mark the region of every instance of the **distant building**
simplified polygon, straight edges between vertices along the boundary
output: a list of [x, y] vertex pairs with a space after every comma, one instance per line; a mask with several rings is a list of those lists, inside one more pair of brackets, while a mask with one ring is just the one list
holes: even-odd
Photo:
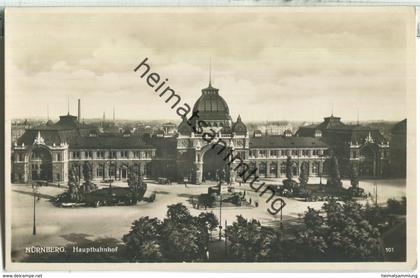
[[283, 135], [285, 132], [294, 130], [293, 129], [293, 126], [289, 123], [285, 124], [281, 124], [269, 123], [269, 124], [258, 126], [258, 129], [264, 131], [262, 132], [268, 135]]
[[406, 177], [406, 166], [407, 160], [406, 162], [407, 152], [407, 119], [405, 119], [395, 125], [391, 130], [390, 150], [391, 154], [390, 163], [391, 161], [391, 170], [393, 175], [399, 177]]
[[22, 123], [12, 123], [11, 128], [11, 140], [12, 144], [14, 143], [25, 133], [26, 129], [28, 129], [32, 126], [26, 121]]
[[173, 123], [169, 122], [162, 124], [162, 128], [164, 132], [165, 136], [172, 136], [176, 134], [177, 132], [177, 125]]
[[338, 159], [342, 174], [348, 176], [350, 172], [351, 167], [357, 168], [360, 176], [367, 177], [380, 177], [388, 175], [389, 165], [389, 151], [390, 147], [389, 143], [379, 131], [379, 130], [359, 125], [347, 125], [342, 122], [340, 117], [335, 117], [332, 115], [329, 117], [325, 117], [323, 123], [304, 126], [299, 128], [296, 134], [301, 137], [305, 137], [309, 136], [319, 138], [324, 142], [328, 144]]

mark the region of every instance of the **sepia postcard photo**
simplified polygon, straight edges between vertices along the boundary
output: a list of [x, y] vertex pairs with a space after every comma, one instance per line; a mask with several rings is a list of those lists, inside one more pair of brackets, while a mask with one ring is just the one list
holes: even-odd
[[416, 267], [415, 85], [415, 8], [406, 7], [261, 8], [148, 7], [142, 8], [12, 8], [5, 10], [5, 69], [6, 133], [5, 143], [6, 270], [94, 270], [117, 269], [127, 270], [286, 271], [320, 270], [409, 271]]

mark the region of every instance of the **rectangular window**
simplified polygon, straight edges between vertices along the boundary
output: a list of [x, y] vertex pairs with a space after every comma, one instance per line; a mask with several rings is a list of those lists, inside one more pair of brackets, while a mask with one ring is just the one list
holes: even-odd
[[281, 150], [281, 156], [287, 156], [287, 150]]
[[312, 153], [312, 155], [315, 155], [313, 156], [317, 155], [317, 150], [313, 150]]
[[96, 156], [98, 157], [96, 158], [103, 159], [105, 156], [103, 151], [97, 151]]
[[298, 156], [298, 150], [292, 150], [292, 156]]
[[275, 150], [270, 150], [270, 156], [272, 157], [276, 157], [277, 155], [277, 151]]
[[57, 153], [57, 161], [61, 161], [62, 159], [61, 154], [59, 153]]

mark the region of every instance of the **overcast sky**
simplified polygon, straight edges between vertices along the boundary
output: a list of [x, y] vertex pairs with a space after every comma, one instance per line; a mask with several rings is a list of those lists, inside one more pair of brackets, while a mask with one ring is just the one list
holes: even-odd
[[265, 120], [297, 120], [318, 121], [329, 115], [334, 106], [334, 114], [348, 121], [356, 120], [358, 109], [361, 120], [400, 120], [405, 118], [407, 83], [415, 75], [411, 66], [414, 48], [410, 41], [415, 34], [412, 18], [415, 9], [372, 9], [365, 7], [358, 9], [343, 8], [251, 9], [168, 9], [148, 8], [125, 10], [108, 9], [96, 10], [67, 9], [63, 10], [9, 10], [6, 19], [6, 86], [11, 106], [11, 116], [15, 118], [32, 117], [46, 117], [48, 103], [51, 120], [67, 112], [67, 98], [70, 97], [70, 113], [77, 115], [77, 98], [81, 98], [83, 118], [100, 118], [104, 110], [110, 119], [114, 105], [117, 119], [179, 119], [176, 115], [133, 70], [147, 56], [152, 70], [169, 79], [168, 83], [191, 107], [209, 82], [209, 62], [211, 57], [213, 84], [228, 103], [233, 118], [240, 114], [244, 121]]

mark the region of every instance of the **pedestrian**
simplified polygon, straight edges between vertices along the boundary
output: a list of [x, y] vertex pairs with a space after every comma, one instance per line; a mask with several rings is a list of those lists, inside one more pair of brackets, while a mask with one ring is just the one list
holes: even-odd
[[249, 200], [249, 204], [252, 204], [252, 199], [250, 198]]
[[258, 207], [259, 205], [258, 201], [255, 201], [255, 207]]
[[187, 184], [188, 183], [184, 182], [185, 186], [185, 188], [187, 188]]

